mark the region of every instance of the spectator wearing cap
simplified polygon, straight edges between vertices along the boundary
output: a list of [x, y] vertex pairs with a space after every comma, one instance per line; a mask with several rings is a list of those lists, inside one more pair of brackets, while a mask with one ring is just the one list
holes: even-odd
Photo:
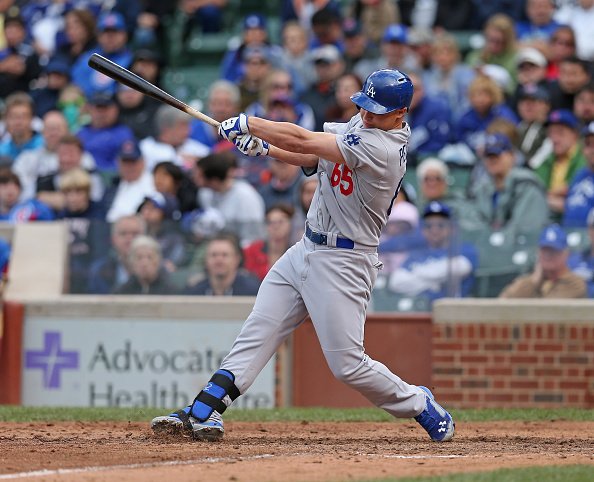
[[7, 167], [0, 169], [0, 221], [6, 221], [14, 224], [33, 221], [52, 221], [55, 217], [51, 208], [35, 198], [19, 201], [21, 194], [21, 185], [18, 176]]
[[[217, 121], [222, 122], [230, 117], [237, 116], [240, 111], [240, 104], [241, 94], [239, 89], [236, 84], [224, 79], [220, 79], [212, 83], [209, 88], [206, 104], [206, 110], [208, 115]], [[198, 119], [192, 119], [190, 123], [190, 138], [206, 146], [214, 151], [226, 148], [231, 148], [230, 143], [222, 138], [218, 134], [218, 128], [212, 126]]]
[[474, 283], [474, 272], [478, 265], [478, 256], [475, 248], [471, 244], [463, 243], [458, 246], [454, 243], [455, 228], [449, 207], [439, 202], [435, 201], [428, 204], [422, 215], [422, 233], [425, 240], [426, 246], [411, 252], [400, 267], [391, 274], [388, 281], [388, 288], [393, 292], [403, 296], [423, 298], [430, 301], [447, 296], [452, 297], [469, 296]]
[[589, 213], [594, 210], [594, 120], [582, 128], [583, 146], [583, 151], [586, 162], [586, 165], [577, 171], [569, 187], [565, 203], [562, 221], [562, 226], [567, 227], [586, 227]]
[[381, 55], [379, 58], [360, 61], [355, 67], [354, 71], [363, 81], [369, 75], [375, 71], [382, 69], [397, 69], [406, 72], [415, 71], [418, 67], [417, 61], [414, 55], [411, 51], [408, 45], [408, 30], [403, 24], [392, 24], [387, 26], [381, 38], [380, 51]]
[[517, 110], [520, 120], [517, 131], [518, 135], [518, 148], [523, 155], [525, 160], [525, 165], [535, 168], [550, 153], [551, 149], [550, 142], [545, 142], [547, 138], [545, 125], [550, 108], [550, 97], [548, 91], [540, 85], [536, 84], [526, 84], [519, 87], [517, 94]]
[[64, 16], [64, 24], [63, 31], [58, 34], [60, 40], [56, 45], [55, 56], [59, 57], [66, 61], [72, 66], [81, 55], [96, 48], [96, 20], [94, 15], [89, 9], [75, 8], [67, 12]]
[[95, 160], [98, 171], [104, 174], [107, 178], [113, 175], [117, 169], [117, 155], [125, 141], [134, 141], [134, 135], [130, 128], [118, 122], [119, 107], [113, 94], [106, 92], [97, 92], [88, 99], [88, 108], [90, 116], [90, 123], [80, 129], [76, 135], [82, 142], [85, 149], [92, 155]]
[[[58, 166], [56, 170], [46, 175], [39, 176], [36, 181], [36, 197], [56, 211], [63, 210], [65, 203], [65, 197], [60, 189], [61, 179], [69, 170], [83, 168], [83, 159], [84, 151], [81, 141], [75, 136], [71, 134], [67, 134], [60, 138], [56, 151], [58, 160]], [[102, 198], [104, 193], [104, 186], [102, 178], [94, 169], [90, 169], [89, 173], [91, 181], [90, 199], [98, 203]]]
[[113, 180], [111, 185], [106, 190], [102, 202], [107, 213], [106, 220], [111, 223], [123, 216], [135, 214], [138, 207], [146, 196], [153, 194], [155, 190], [152, 174], [145, 169], [145, 163], [138, 145], [135, 141], [131, 140], [123, 143], [117, 157], [118, 174]]
[[379, 51], [376, 44], [371, 41], [359, 21], [350, 17], [344, 20], [342, 25], [343, 33], [343, 44], [344, 46], [343, 57], [345, 61], [345, 69], [347, 73], [353, 72], [358, 62], [365, 60], [373, 59], [379, 57]]
[[260, 48], [266, 47], [264, 50], [267, 56], [267, 62], [273, 62], [276, 66], [280, 66], [280, 60], [282, 57], [282, 50], [279, 46], [271, 45], [268, 34], [266, 17], [258, 13], [250, 13], [243, 18], [243, 28], [241, 42], [239, 45], [230, 45], [221, 62], [221, 78], [237, 83], [245, 76], [246, 70], [248, 68], [246, 55], [245, 51], [249, 48], [255, 46]]
[[594, 121], [594, 82], [590, 82], [579, 91], [574, 98], [574, 104], [573, 111], [581, 125], [585, 126]]
[[6, 46], [0, 52], [0, 98], [5, 98], [11, 94], [20, 91], [27, 92], [32, 81], [38, 78], [41, 72], [39, 58], [34, 49], [27, 41], [27, 32], [25, 23], [22, 17], [18, 14], [10, 14], [4, 16], [4, 35], [6, 39]]
[[313, 50], [311, 55], [313, 60], [317, 77], [317, 81], [303, 94], [302, 99], [304, 103], [310, 105], [313, 109], [315, 120], [315, 130], [319, 131], [323, 130], [323, 125], [326, 120], [326, 113], [328, 109], [334, 101], [335, 96], [336, 82], [340, 76], [344, 73], [345, 64], [341, 54], [337, 47], [333, 45], [324, 45]]
[[447, 103], [443, 98], [427, 95], [425, 91], [422, 76], [414, 72], [409, 72], [409, 76], [414, 86], [414, 95], [408, 111], [408, 120], [411, 126], [412, 130], [408, 145], [409, 159], [413, 166], [418, 160], [435, 155], [452, 139], [452, 120], [450, 111]]
[[[62, 113], [58, 111], [52, 110], [47, 113], [43, 118], [43, 128], [42, 133], [43, 141], [43, 145], [37, 148], [30, 150], [26, 150], [17, 157], [13, 165], [13, 171], [19, 176], [22, 186], [21, 200], [29, 199], [35, 196], [36, 190], [36, 183], [38, 178], [51, 174], [57, 171], [59, 167], [58, 156], [58, 147], [62, 138], [69, 133], [67, 121]], [[84, 169], [91, 170], [95, 169], [95, 162], [93, 158], [86, 150], [82, 155], [81, 164]]]
[[545, 184], [547, 191], [547, 201], [553, 221], [560, 221], [563, 213], [568, 189], [576, 174], [586, 163], [579, 136], [579, 128], [577, 120], [571, 111], [564, 109], [551, 111], [546, 122], [547, 136], [552, 146], [552, 153], [545, 158], [542, 164], [535, 169], [536, 173]]
[[559, 68], [559, 74], [557, 80], [551, 82], [549, 88], [551, 95], [551, 106], [552, 110], [563, 109], [573, 110], [575, 95], [592, 80], [592, 75], [588, 62], [576, 57], [567, 57], [560, 61]]
[[187, 261], [187, 253], [185, 245], [185, 239], [179, 227], [179, 222], [181, 218], [181, 214], [176, 197], [169, 194], [163, 194], [159, 192], [155, 192], [146, 196], [138, 208], [139, 215], [145, 220], [147, 227], [147, 233], [158, 241], [161, 250], [163, 267], [170, 273], [175, 271], [183, 264]]
[[508, 240], [515, 240], [518, 234], [529, 234], [540, 231], [548, 222], [549, 212], [546, 201], [546, 192], [543, 182], [529, 169], [516, 166], [514, 149], [509, 138], [503, 134], [497, 133], [488, 135], [485, 140], [482, 159], [488, 175], [480, 179], [476, 185], [471, 186], [470, 199], [470, 206], [475, 212], [475, 218], [478, 223], [474, 229], [481, 231], [489, 230], [502, 232]]
[[97, 23], [98, 37], [98, 46], [80, 56], [72, 68], [72, 81], [81, 88], [85, 95], [89, 97], [98, 92], [106, 92], [115, 93], [117, 83], [112, 79], [88, 66], [88, 61], [91, 55], [96, 52], [123, 67], [128, 68], [134, 56], [127, 46], [128, 36], [124, 16], [117, 12], [107, 12], [100, 16]]
[[546, 78], [547, 59], [542, 52], [532, 47], [526, 47], [519, 50], [517, 58], [517, 86], [512, 96], [510, 96], [510, 104], [517, 112], [517, 104], [519, 92], [524, 86], [531, 85], [535, 85], [548, 90], [548, 84]]
[[162, 104], [156, 100], [142, 93], [123, 84], [118, 84], [116, 91], [116, 100], [119, 106], [119, 116], [118, 121], [131, 129], [133, 134], [136, 139], [142, 139], [156, 135], [155, 119], [157, 111]]
[[583, 278], [572, 272], [568, 265], [569, 252], [566, 233], [557, 223], [545, 227], [540, 236], [538, 246], [538, 258], [533, 272], [528, 274], [519, 276], [503, 289], [499, 296], [501, 298], [584, 298], [587, 293], [586, 283]]
[[557, 29], [560, 25], [554, 18], [556, 7], [554, 0], [526, 0], [526, 5], [525, 10], [526, 16], [526, 20], [516, 21], [516, 33], [519, 41], [526, 44], [546, 43], [551, 36]]
[[63, 89], [69, 84], [70, 78], [70, 66], [65, 60], [58, 57], [52, 58], [44, 69], [45, 77], [42, 84], [38, 87], [31, 89], [30, 94], [34, 102], [36, 116], [42, 118], [48, 111], [57, 109], [59, 98]]
[[0, 142], [0, 155], [9, 157], [14, 161], [20, 154], [30, 150], [37, 149], [43, 145], [43, 138], [40, 134], [33, 130], [32, 126], [34, 118], [34, 106], [31, 98], [26, 92], [16, 92], [5, 98], [5, 109], [4, 113], [6, 129], [9, 136]]
[[564, 2], [564, 5], [555, 13], [555, 20], [562, 24], [567, 25], [575, 32], [575, 41], [579, 57], [586, 59], [594, 59], [594, 40], [592, 34], [592, 25], [594, 25], [594, 0], [580, 0], [576, 2]]
[[571, 253], [568, 260], [568, 265], [572, 272], [584, 279], [587, 285], [587, 296], [590, 298], [594, 298], [594, 208], [589, 213], [586, 221], [587, 229], [587, 233], [589, 240], [589, 244], [583, 251]]
[[467, 94], [469, 86], [476, 74], [469, 66], [461, 62], [460, 48], [455, 37], [445, 32], [437, 33], [432, 44], [432, 65], [430, 70], [423, 75], [424, 85], [429, 95], [442, 97], [447, 101], [452, 114], [453, 120], [457, 120], [463, 112], [469, 108], [469, 102]]
[[146, 171], [151, 172], [157, 163], [169, 160], [186, 170], [191, 169], [197, 160], [207, 155], [211, 151], [208, 147], [195, 140], [190, 138], [190, 119], [187, 114], [169, 105], [162, 105], [156, 111], [155, 118], [156, 136], [142, 139], [139, 144], [145, 163]]

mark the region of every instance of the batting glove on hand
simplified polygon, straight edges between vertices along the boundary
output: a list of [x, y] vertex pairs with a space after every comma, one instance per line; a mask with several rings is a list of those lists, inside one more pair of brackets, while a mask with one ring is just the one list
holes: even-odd
[[234, 142], [238, 150], [244, 154], [251, 157], [266, 156], [269, 152], [269, 143], [259, 138], [249, 134], [243, 134], [238, 136], [237, 136]]
[[235, 138], [239, 135], [245, 134], [249, 134], [248, 121], [248, 116], [242, 112], [238, 117], [232, 117], [222, 122], [218, 130], [219, 135], [224, 139], [234, 142]]

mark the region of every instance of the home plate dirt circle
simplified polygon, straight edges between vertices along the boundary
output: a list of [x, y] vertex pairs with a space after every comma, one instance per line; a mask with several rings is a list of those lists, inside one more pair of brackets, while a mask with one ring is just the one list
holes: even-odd
[[108, 422], [4, 423], [0, 435], [0, 480], [69, 481], [179, 482], [205, 480], [258, 482], [275, 481], [330, 481], [430, 475], [493, 470], [498, 468], [543, 465], [594, 464], [594, 422], [572, 422], [554, 420], [543, 422], [504, 422], [458, 423], [455, 437], [450, 443], [432, 443], [416, 423], [402, 422], [385, 423], [227, 422], [225, 440], [218, 442], [198, 442], [187, 439], [161, 439], [152, 434], [147, 423]]

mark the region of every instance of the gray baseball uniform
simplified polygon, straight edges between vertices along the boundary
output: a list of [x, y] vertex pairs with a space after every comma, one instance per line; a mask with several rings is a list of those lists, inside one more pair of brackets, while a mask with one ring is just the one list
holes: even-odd
[[364, 129], [359, 113], [347, 123], [326, 123], [324, 131], [336, 134], [336, 142], [346, 162], [343, 166], [320, 158], [317, 169], [319, 183], [307, 216], [306, 236], [287, 251], [271, 269], [262, 284], [252, 312], [246, 321], [228, 356], [224, 360], [221, 367], [235, 374], [235, 384], [242, 394], [246, 391], [283, 341], [309, 314], [330, 369], [337, 378], [360, 392], [377, 406], [397, 417], [414, 417], [425, 408], [425, 394], [417, 387], [406, 383], [381, 364], [365, 354], [363, 345], [365, 316], [373, 285], [381, 265], [377, 253], [378, 239], [406, 170], [406, 152], [410, 129], [405, 123], [400, 130]]

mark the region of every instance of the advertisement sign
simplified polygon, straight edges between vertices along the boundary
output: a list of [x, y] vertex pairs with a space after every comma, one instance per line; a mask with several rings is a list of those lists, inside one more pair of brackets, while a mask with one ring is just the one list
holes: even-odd
[[[77, 318], [63, 319], [48, 317], [27, 317], [24, 326], [22, 405], [29, 406], [136, 407], [180, 408], [189, 404], [218, 368], [240, 330], [243, 320], [190, 320]], [[234, 403], [233, 407], [250, 408], [274, 408], [274, 357], [260, 374], [248, 391]]]

